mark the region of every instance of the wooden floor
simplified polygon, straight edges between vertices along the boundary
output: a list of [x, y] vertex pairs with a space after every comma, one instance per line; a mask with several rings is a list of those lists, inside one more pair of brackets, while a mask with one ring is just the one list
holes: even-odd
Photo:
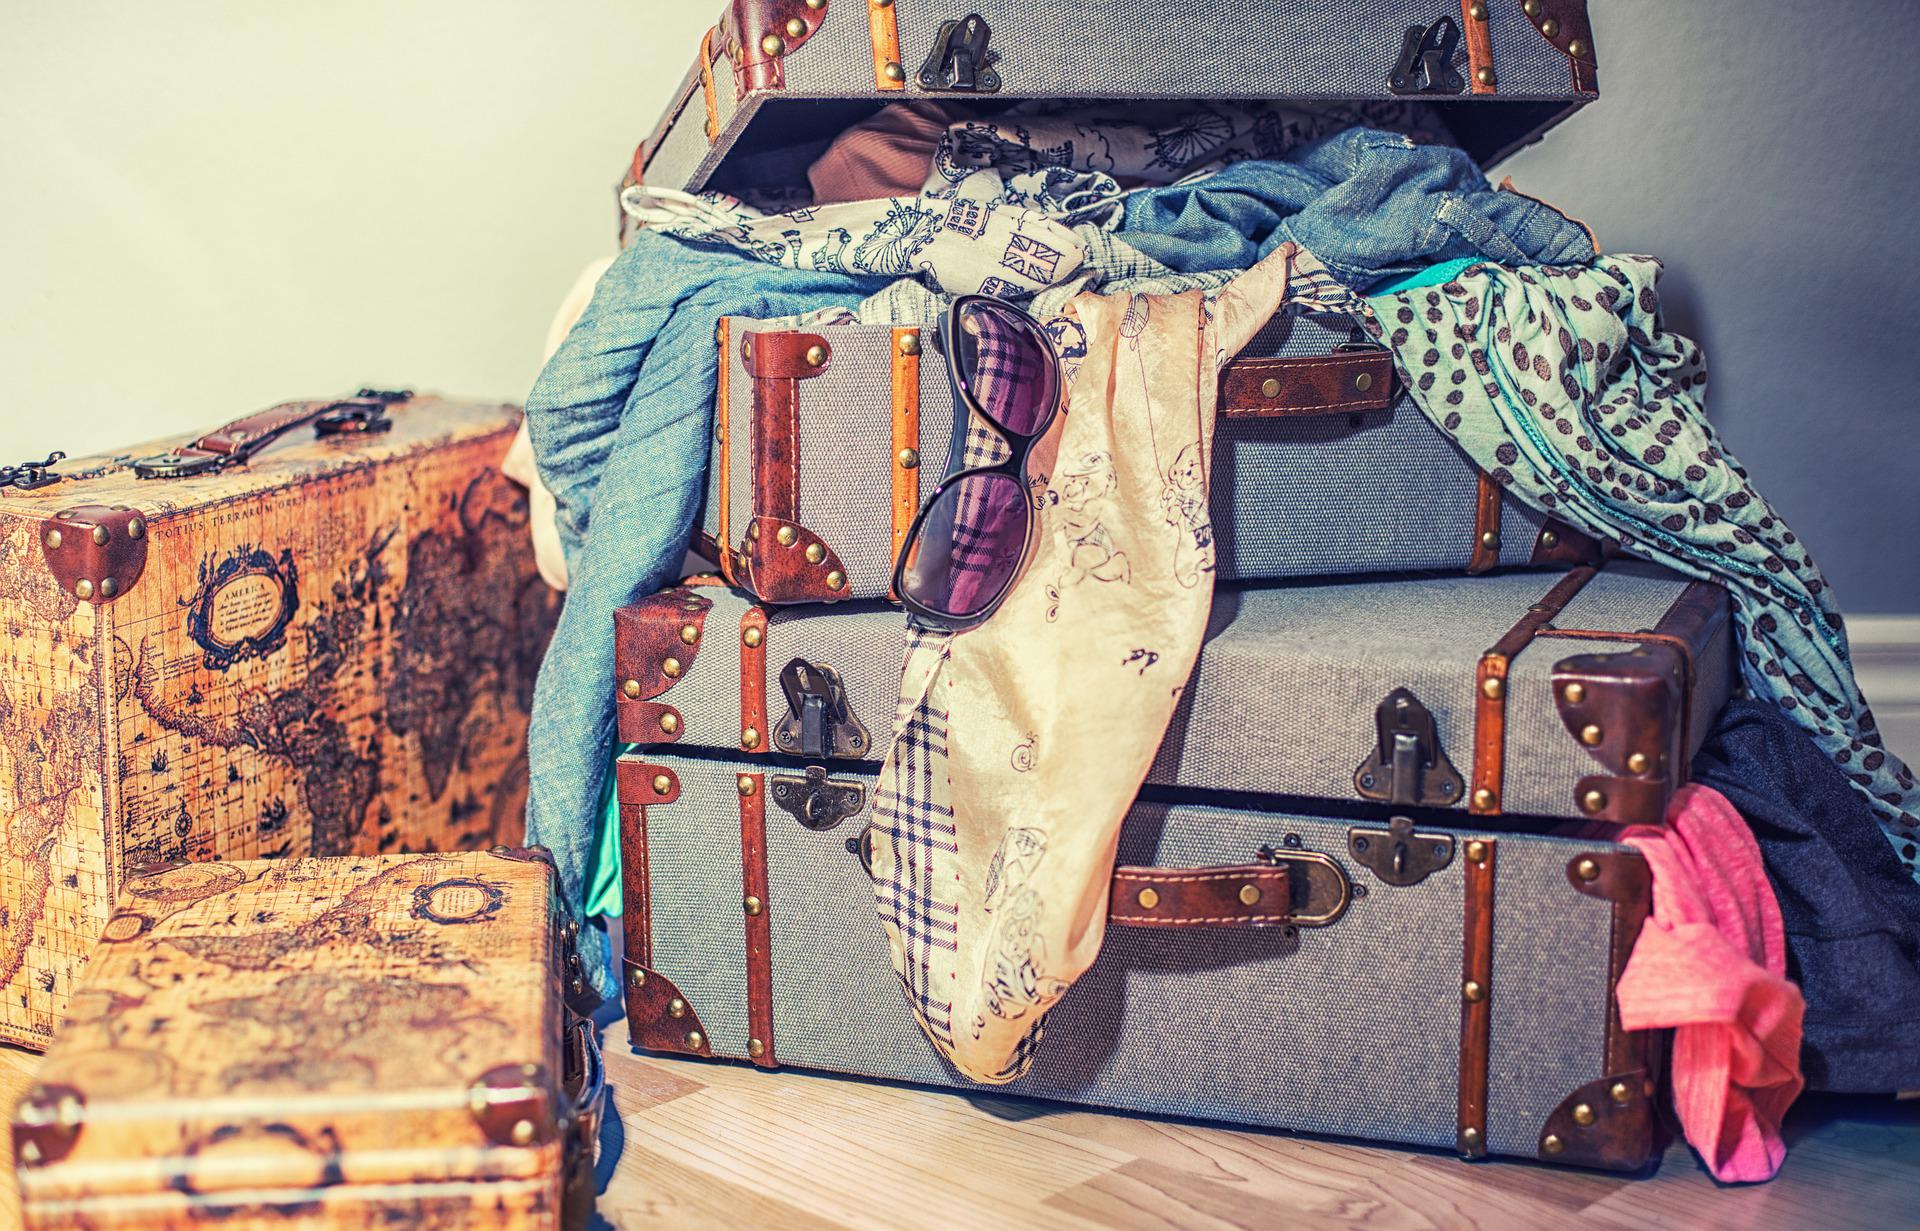
[[[1464, 1164], [1448, 1155], [1089, 1113], [1003, 1097], [972, 1097], [718, 1063], [647, 1058], [629, 1050], [622, 1021], [605, 1031], [612, 1110], [602, 1137], [597, 1227], [807, 1231], [1003, 1228], [1121, 1229], [1566, 1227], [1571, 1228], [1888, 1228], [1920, 1225], [1920, 1101], [1808, 1098], [1788, 1121], [1791, 1154], [1779, 1179], [1761, 1187], [1721, 1188], [1676, 1143], [1651, 1178], [1633, 1179], [1513, 1163]], [[0, 1098], [7, 1107], [30, 1081], [37, 1055], [0, 1046]], [[0, 1226], [14, 1225], [10, 1155], [0, 1169]]]

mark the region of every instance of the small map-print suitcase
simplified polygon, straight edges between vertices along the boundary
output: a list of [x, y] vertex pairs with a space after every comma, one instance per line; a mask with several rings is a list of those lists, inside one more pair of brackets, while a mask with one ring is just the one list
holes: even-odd
[[74, 999], [70, 1016], [11, 1120], [23, 1221], [33, 1231], [84, 1227], [122, 1231], [255, 1226], [322, 1231], [383, 1227], [559, 1231], [564, 1206], [588, 1201], [604, 1081], [586, 990], [544, 853], [503, 847], [487, 852], [178, 864], [146, 869], [128, 879]]
[[45, 1047], [128, 868], [158, 861], [476, 848], [517, 838], [526, 787], [524, 739], [532, 684], [559, 603], [534, 570], [525, 493], [496, 469], [521, 418], [517, 407], [366, 390], [353, 397], [281, 404], [197, 437], [11, 471], [0, 492], [0, 814], [0, 1038]]

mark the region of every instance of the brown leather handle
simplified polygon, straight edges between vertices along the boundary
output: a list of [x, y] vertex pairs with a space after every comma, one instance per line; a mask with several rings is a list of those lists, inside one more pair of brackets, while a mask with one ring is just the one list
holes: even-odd
[[1110, 893], [1109, 922], [1117, 926], [1173, 928], [1198, 927], [1264, 927], [1293, 922], [1291, 874], [1285, 865], [1254, 864], [1198, 868], [1165, 868], [1146, 866], [1122, 866], [1115, 869]]
[[378, 431], [387, 426], [383, 414], [389, 405], [409, 399], [411, 392], [364, 389], [348, 398], [283, 403], [230, 422], [168, 452], [137, 459], [131, 464], [139, 478], [169, 478], [204, 473], [243, 462], [287, 431], [333, 416], [338, 420], [335, 431]]
[[1221, 373], [1218, 414], [1231, 418], [1275, 418], [1383, 410], [1391, 405], [1396, 395], [1391, 355], [1385, 348], [1368, 346], [1324, 355], [1283, 358], [1240, 357], [1230, 361]]

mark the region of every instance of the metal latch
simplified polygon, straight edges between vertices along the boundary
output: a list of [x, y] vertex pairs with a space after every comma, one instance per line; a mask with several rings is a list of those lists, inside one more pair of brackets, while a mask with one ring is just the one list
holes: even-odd
[[362, 388], [350, 399], [343, 400], [315, 421], [315, 433], [317, 437], [382, 432], [390, 429], [393, 424], [386, 411], [393, 404], [409, 400], [412, 396], [412, 390], [386, 390]]
[[989, 50], [990, 28], [981, 16], [973, 14], [963, 19], [944, 21], [936, 34], [932, 49], [917, 76], [921, 87], [931, 90], [988, 93], [997, 92], [1002, 84], [998, 73], [991, 67], [998, 59], [997, 53]]
[[771, 779], [771, 795], [774, 802], [790, 814], [805, 828], [818, 831], [830, 830], [861, 811], [865, 805], [864, 786], [857, 782], [837, 782], [830, 780], [825, 767], [807, 766], [804, 777], [775, 774]]
[[40, 462], [28, 461], [12, 466], [0, 466], [0, 488], [7, 487], [29, 490], [57, 483], [63, 476], [51, 473], [51, 468], [67, 456], [64, 452], [54, 451], [49, 454], [45, 460]]
[[775, 725], [774, 740], [777, 750], [791, 755], [826, 758], [864, 756], [871, 744], [868, 733], [849, 708], [841, 678], [834, 669], [795, 658], [781, 672], [780, 683], [788, 704], [788, 713]]
[[1416, 833], [1411, 820], [1403, 816], [1392, 817], [1387, 828], [1356, 827], [1349, 830], [1349, 850], [1355, 860], [1368, 868], [1385, 883], [1398, 887], [1417, 885], [1428, 876], [1450, 864], [1454, 853], [1454, 839], [1445, 833]]
[[1465, 87], [1465, 81], [1452, 66], [1451, 62], [1459, 37], [1459, 29], [1451, 17], [1443, 16], [1424, 29], [1416, 25], [1407, 28], [1400, 55], [1389, 76], [1389, 89], [1396, 95], [1459, 94]]
[[1459, 801], [1465, 784], [1441, 747], [1433, 715], [1409, 689], [1396, 687], [1375, 709], [1376, 740], [1374, 749], [1355, 771], [1354, 782], [1359, 795], [1370, 800], [1405, 805], [1453, 806]]

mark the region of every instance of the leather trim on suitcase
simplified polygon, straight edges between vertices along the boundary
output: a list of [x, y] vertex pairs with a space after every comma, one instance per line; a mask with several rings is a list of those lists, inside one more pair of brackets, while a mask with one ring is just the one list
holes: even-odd
[[1582, 93], [1596, 93], [1598, 89], [1592, 34], [1584, 0], [1523, 0], [1522, 10], [1542, 36], [1557, 49], [1568, 56], [1573, 90]]
[[1500, 533], [1503, 500], [1500, 485], [1485, 472], [1478, 472], [1475, 517], [1473, 529], [1472, 555], [1466, 570], [1469, 574], [1480, 574], [1497, 566], [1500, 561], [1501, 538]]
[[1468, 56], [1470, 89], [1473, 94], [1493, 94], [1497, 92], [1497, 81], [1493, 67], [1493, 58], [1488, 19], [1487, 0], [1461, 0], [1462, 24]]
[[684, 729], [683, 715], [673, 705], [656, 700], [692, 667], [704, 635], [704, 626], [713, 602], [682, 585], [615, 610], [615, 654], [618, 689], [616, 696], [616, 731], [621, 741], [631, 743], [667, 743], [679, 741]]
[[821, 538], [798, 523], [800, 465], [799, 383], [825, 373], [832, 361], [832, 347], [823, 335], [798, 331], [749, 332], [741, 342], [741, 356], [752, 381], [752, 463], [754, 514], [743, 549], [744, 586], [765, 600], [783, 602], [833, 602], [848, 597], [847, 574], [839, 556]]
[[[891, 559], [898, 559], [920, 504], [920, 467], [923, 461], [920, 449], [921, 348], [920, 329], [913, 327], [903, 327], [892, 330], [892, 441], [894, 452], [892, 467], [893, 484], [892, 488]], [[884, 9], [891, 14], [891, 5]]]
[[1266, 418], [1385, 410], [1398, 398], [1391, 354], [1383, 348], [1369, 346], [1320, 356], [1268, 357], [1241, 357], [1230, 360], [1221, 371], [1218, 413], [1227, 418]]
[[1571, 858], [1566, 865], [1567, 880], [1579, 893], [1608, 900], [1612, 906], [1609, 957], [1609, 999], [1603, 1061], [1606, 1075], [1570, 1092], [1543, 1125], [1538, 1156], [1543, 1160], [1628, 1171], [1644, 1165], [1652, 1153], [1653, 1133], [1651, 1031], [1627, 1031], [1621, 1022], [1616, 987], [1651, 909], [1651, 873], [1644, 859], [1635, 852], [1591, 851]]
[[771, 954], [765, 812], [765, 776], [760, 773], [742, 773], [738, 779], [742, 864], [742, 908], [745, 930], [747, 1008], [749, 1025], [748, 1058], [763, 1069], [777, 1067], [774, 1049]]
[[900, 91], [905, 90], [905, 72], [900, 50], [897, 16], [892, 0], [867, 0], [875, 90]]
[[740, 747], [744, 752], [764, 754], [769, 748], [766, 685], [766, 653], [767, 613], [763, 607], [751, 606], [742, 614], [740, 626], [740, 712], [741, 720]]
[[1477, 838], [1467, 842], [1463, 881], [1462, 977], [1460, 1019], [1460, 1057], [1458, 1079], [1458, 1149], [1465, 1157], [1476, 1158], [1486, 1155], [1487, 1108], [1492, 1020], [1490, 1000], [1493, 994], [1493, 931], [1495, 912], [1495, 863], [1497, 843], [1493, 838]]
[[1473, 754], [1469, 811], [1483, 816], [1501, 813], [1505, 768], [1507, 676], [1511, 663], [1532, 641], [1538, 632], [1561, 611], [1598, 572], [1594, 567], [1580, 567], [1568, 573], [1531, 607], [1497, 643], [1482, 655], [1477, 668]]

